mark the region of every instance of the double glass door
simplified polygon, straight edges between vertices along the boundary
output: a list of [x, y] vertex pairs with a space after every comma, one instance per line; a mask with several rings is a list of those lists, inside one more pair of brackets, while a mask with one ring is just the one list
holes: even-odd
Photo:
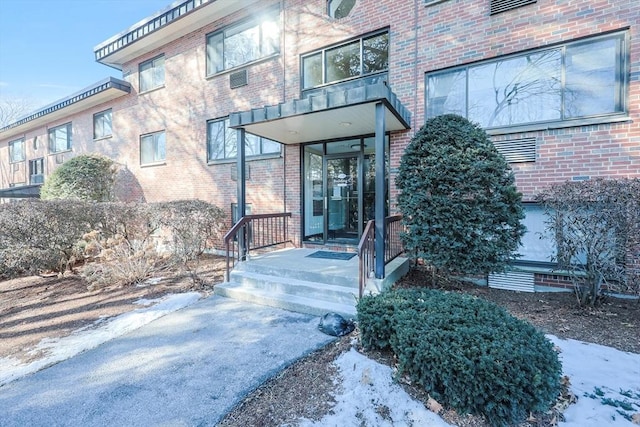
[[367, 148], [367, 139], [357, 140], [357, 144], [352, 140], [347, 144], [342, 143], [343, 153], [336, 143], [316, 144], [304, 148], [304, 240], [321, 243], [336, 243], [357, 244], [367, 220], [374, 218], [375, 195], [375, 155], [372, 148]]

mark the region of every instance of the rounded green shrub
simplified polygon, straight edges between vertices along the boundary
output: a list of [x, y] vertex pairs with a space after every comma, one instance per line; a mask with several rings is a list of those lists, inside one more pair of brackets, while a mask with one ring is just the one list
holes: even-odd
[[400, 289], [374, 296], [365, 296], [358, 304], [359, 324], [365, 347], [372, 348], [390, 347], [399, 359], [398, 374], [407, 376], [442, 403], [460, 412], [484, 415], [492, 425], [510, 425], [524, 420], [530, 411], [545, 411], [555, 400], [560, 390], [561, 365], [551, 343], [531, 325], [512, 316], [499, 306], [484, 300], [465, 295], [431, 290]]
[[398, 191], [398, 209], [403, 215], [404, 231], [401, 236], [405, 250], [443, 272], [474, 275], [502, 271], [515, 256], [526, 229], [521, 222], [524, 217], [521, 194], [516, 190], [514, 174], [505, 159], [497, 150], [486, 132], [479, 126], [460, 116], [449, 114], [429, 119], [410, 141], [401, 159], [396, 180]]
[[113, 193], [115, 177], [115, 163], [105, 156], [94, 154], [76, 156], [67, 161], [57, 168], [53, 172], [46, 180], [41, 189], [40, 194], [42, 199], [74, 199], [90, 201], [109, 201], [113, 199]]

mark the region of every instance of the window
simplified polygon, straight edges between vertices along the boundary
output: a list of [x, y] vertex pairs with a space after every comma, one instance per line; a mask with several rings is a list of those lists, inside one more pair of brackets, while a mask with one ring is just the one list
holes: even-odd
[[[237, 131], [229, 127], [229, 118], [210, 121], [207, 124], [207, 161], [236, 158], [237, 154]], [[246, 143], [246, 156], [256, 156], [268, 154], [279, 154], [281, 151], [281, 144], [272, 140], [245, 133]]]
[[145, 92], [160, 87], [164, 86], [165, 82], [164, 55], [163, 55], [145, 62], [144, 62], [139, 65], [139, 92]]
[[426, 75], [427, 96], [427, 117], [450, 113], [462, 115], [486, 128], [495, 128], [536, 123], [546, 123], [624, 113], [625, 107], [624, 94], [626, 90], [624, 34], [606, 36], [493, 60]]
[[356, 0], [327, 0], [328, 11], [328, 15], [334, 18], [339, 19], [347, 17], [353, 8], [355, 4]]
[[110, 109], [93, 115], [93, 119], [94, 135], [94, 139], [99, 139], [108, 137], [112, 135], [112, 110]]
[[279, 9], [270, 12], [259, 19], [243, 22], [207, 36], [206, 58], [207, 62], [207, 76], [240, 66], [279, 53], [280, 45]]
[[25, 152], [24, 148], [25, 146], [24, 142], [24, 138], [22, 138], [17, 140], [9, 142], [9, 159], [10, 163], [25, 161]]
[[524, 262], [529, 261], [550, 263], [554, 261], [557, 254], [557, 250], [554, 241], [550, 239], [546, 230], [546, 226], [547, 217], [543, 208], [537, 204], [525, 203], [523, 207], [526, 215], [522, 223], [526, 226], [526, 232], [521, 241], [521, 245], [518, 251], [521, 256], [518, 260]]
[[388, 70], [388, 44], [389, 40], [388, 33], [384, 32], [365, 37], [337, 46], [331, 47], [303, 56], [301, 60], [302, 66], [302, 78], [303, 90], [325, 84], [346, 80], [354, 77], [367, 75]]
[[29, 184], [40, 184], [44, 182], [44, 158], [37, 158], [39, 159], [29, 160]]
[[72, 126], [70, 122], [66, 124], [49, 129], [48, 135], [49, 145], [49, 151], [52, 153], [56, 153], [71, 150], [72, 138]]
[[166, 157], [165, 131], [153, 133], [141, 136], [140, 143], [140, 149], [141, 163], [142, 165], [163, 162]]

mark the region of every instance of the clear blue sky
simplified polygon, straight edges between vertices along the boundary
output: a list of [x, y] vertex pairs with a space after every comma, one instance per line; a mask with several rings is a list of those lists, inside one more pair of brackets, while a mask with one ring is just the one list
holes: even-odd
[[109, 76], [121, 78], [121, 72], [96, 62], [93, 51], [95, 46], [128, 28], [139, 21], [169, 6], [176, 0], [0, 0], [0, 98], [26, 99], [36, 109], [72, 94]]

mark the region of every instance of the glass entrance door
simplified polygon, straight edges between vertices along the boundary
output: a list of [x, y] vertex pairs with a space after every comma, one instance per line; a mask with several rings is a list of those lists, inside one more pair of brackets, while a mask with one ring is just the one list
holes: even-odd
[[[375, 200], [375, 177], [376, 179], [374, 137], [364, 137], [345, 140], [317, 143], [304, 146], [303, 153], [303, 239], [308, 242], [357, 244], [367, 221], [374, 218]], [[385, 213], [388, 208], [388, 190], [385, 190], [385, 199]], [[386, 160], [386, 175], [388, 178], [388, 164]], [[384, 151], [388, 153], [388, 139]], [[388, 181], [384, 184], [388, 188]]]
[[360, 234], [360, 215], [362, 203], [362, 189], [360, 188], [361, 178], [359, 156], [355, 155], [343, 156], [337, 157], [327, 157], [325, 165], [326, 175], [326, 184], [325, 189], [326, 199], [326, 228], [325, 233], [327, 241], [350, 243], [357, 242]]

